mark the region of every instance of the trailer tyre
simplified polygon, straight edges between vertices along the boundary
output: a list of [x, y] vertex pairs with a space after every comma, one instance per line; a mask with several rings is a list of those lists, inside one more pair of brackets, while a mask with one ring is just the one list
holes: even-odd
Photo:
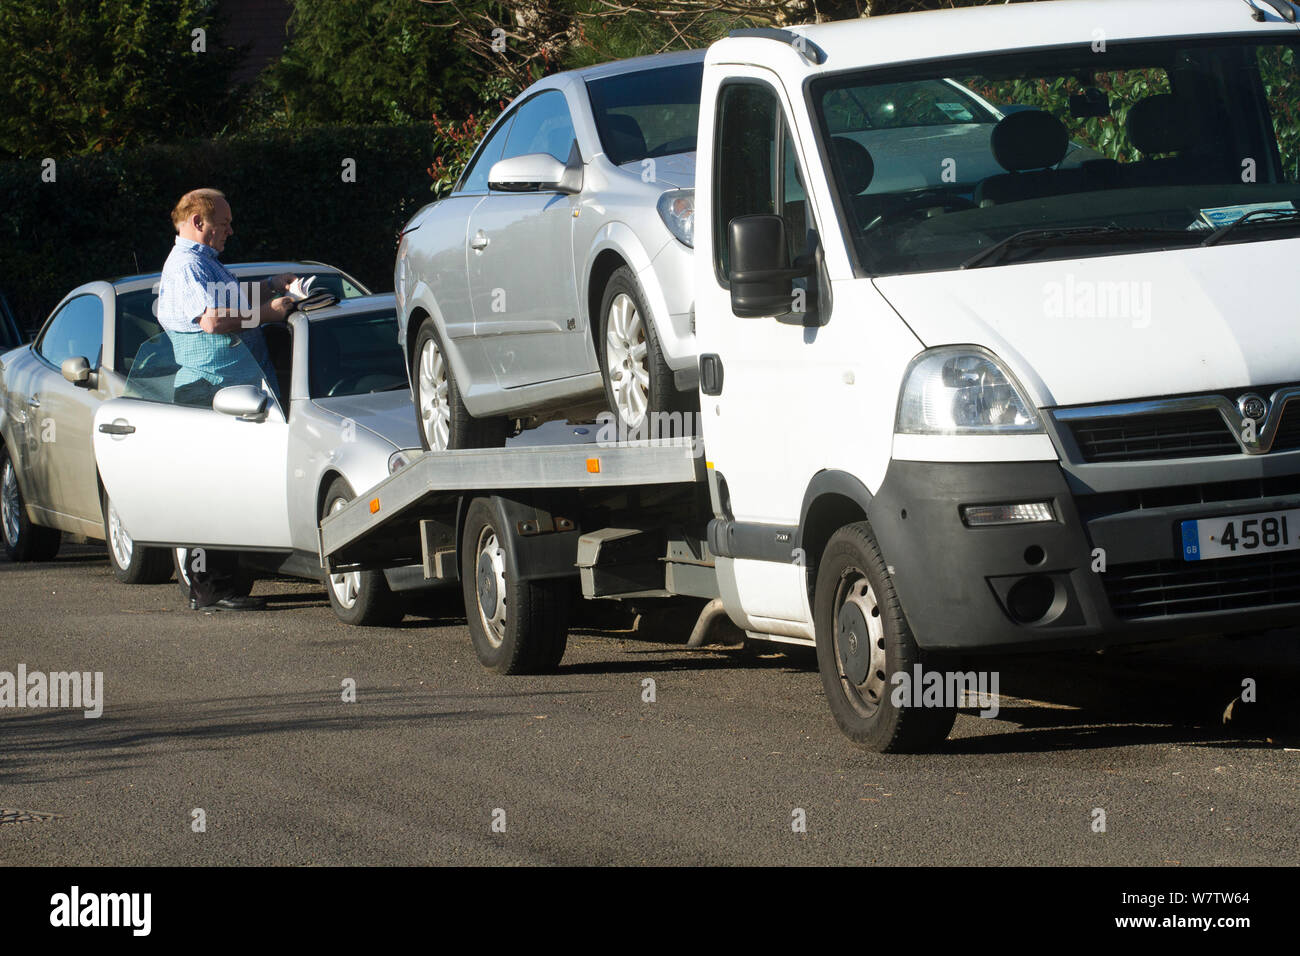
[[819, 563], [814, 603], [818, 666], [831, 712], [842, 731], [854, 741], [876, 752], [920, 752], [931, 750], [945, 740], [955, 721], [955, 708], [900, 705], [894, 702], [896, 686], [890, 677], [899, 672], [911, 674], [916, 663], [928, 669], [939, 662], [920, 653], [879, 549], [866, 521], [840, 528], [830, 539]]
[[467, 622], [476, 655], [485, 667], [500, 674], [538, 674], [556, 671], [566, 649], [570, 593], [565, 580], [517, 581], [496, 514], [489, 501], [477, 498], [468, 508], [461, 546], [461, 575]]
[[504, 417], [476, 418], [471, 415], [462, 400], [460, 389], [432, 319], [426, 319], [420, 327], [415, 344], [411, 381], [414, 387], [415, 411], [422, 446], [426, 450], [435, 450], [504, 447], [511, 423]]
[[[330, 604], [337, 617], [345, 623], [356, 626], [395, 626], [405, 617], [405, 601], [391, 591], [382, 570], [368, 570], [329, 574], [324, 581]], [[322, 518], [339, 510], [356, 496], [350, 485], [343, 477], [336, 477], [330, 484], [323, 499]]]

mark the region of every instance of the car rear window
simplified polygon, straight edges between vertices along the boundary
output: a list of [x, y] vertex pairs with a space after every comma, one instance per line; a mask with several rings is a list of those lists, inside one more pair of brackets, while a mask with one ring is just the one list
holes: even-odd
[[703, 67], [703, 63], [690, 63], [677, 66], [656, 68], [590, 80], [586, 84], [596, 126], [606, 155], [616, 166], [665, 155], [695, 151]]

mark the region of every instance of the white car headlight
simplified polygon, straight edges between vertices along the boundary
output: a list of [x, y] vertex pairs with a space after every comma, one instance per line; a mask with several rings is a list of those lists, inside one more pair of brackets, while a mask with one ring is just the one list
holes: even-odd
[[990, 352], [971, 346], [938, 348], [924, 353], [913, 360], [904, 379], [896, 426], [896, 432], [915, 434], [1017, 434], [1043, 432], [1042, 425], [1032, 405], [1014, 379]]
[[685, 245], [693, 248], [693, 232], [695, 205], [693, 189], [674, 189], [663, 193], [658, 200], [657, 207], [658, 212], [670, 232]]
[[390, 475], [393, 474], [414, 460], [420, 453], [420, 449], [401, 449], [391, 454], [388, 460], [388, 471]]

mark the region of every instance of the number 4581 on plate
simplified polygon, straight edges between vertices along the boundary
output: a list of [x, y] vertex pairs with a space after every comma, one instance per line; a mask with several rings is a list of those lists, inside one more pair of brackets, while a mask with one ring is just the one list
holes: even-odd
[[[1204, 560], [1295, 549], [1300, 548], [1300, 510], [1282, 511], [1183, 521], [1181, 527], [1184, 560], [1189, 561]], [[1291, 524], [1296, 524], [1296, 535], [1291, 532]]]

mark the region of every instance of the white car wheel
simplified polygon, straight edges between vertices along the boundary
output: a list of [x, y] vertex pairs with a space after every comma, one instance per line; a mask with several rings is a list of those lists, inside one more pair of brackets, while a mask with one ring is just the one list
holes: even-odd
[[451, 410], [448, 391], [449, 387], [446, 361], [434, 340], [428, 337], [419, 356], [417, 389], [421, 423], [430, 450], [446, 450], [450, 444]]
[[[332, 574], [329, 577], [329, 585], [335, 599], [342, 608], [349, 610], [355, 607], [361, 590], [361, 572], [356, 571]], [[348, 502], [348, 498], [338, 497], [331, 502], [328, 509], [328, 514], [334, 514], [343, 508]]]
[[647, 360], [648, 350], [644, 320], [633, 299], [625, 293], [619, 293], [610, 304], [607, 323], [606, 346], [606, 370], [620, 420], [633, 430], [642, 424], [649, 404], [650, 374]]
[[108, 506], [108, 517], [109, 547], [114, 561], [119, 568], [130, 568], [134, 549], [133, 541], [123, 525], [119, 515], [110, 500]]

